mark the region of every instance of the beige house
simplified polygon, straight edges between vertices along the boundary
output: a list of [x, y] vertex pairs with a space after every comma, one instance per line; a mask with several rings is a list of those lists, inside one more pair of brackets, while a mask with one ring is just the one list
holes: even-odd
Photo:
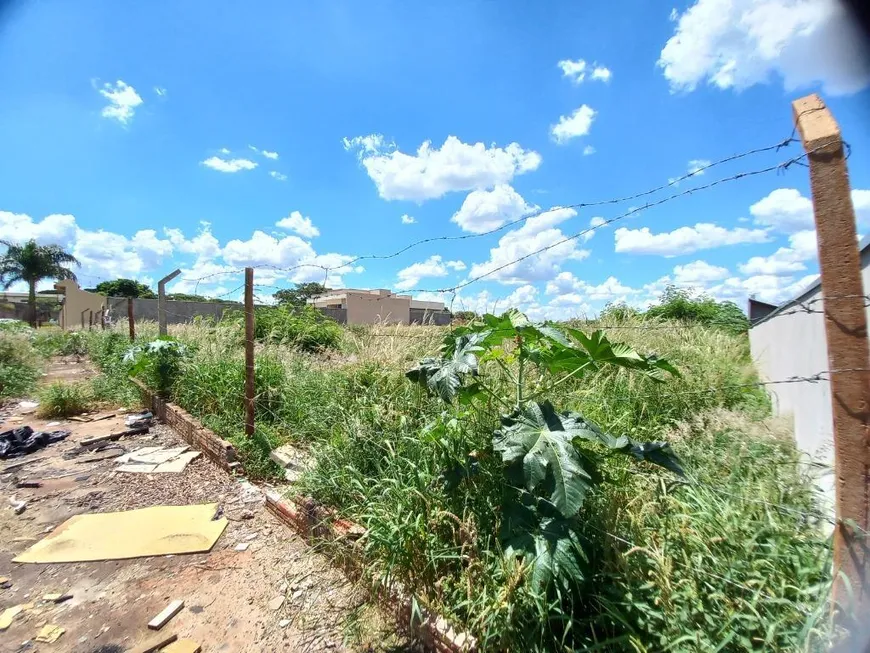
[[396, 294], [389, 290], [383, 289], [366, 290], [362, 289], [340, 289], [329, 291], [322, 295], [309, 299], [308, 303], [341, 321], [350, 324], [373, 324], [377, 323], [396, 324], [428, 323], [441, 324], [449, 324], [451, 315], [442, 302], [434, 302], [414, 300], [410, 295]]
[[107, 305], [107, 296], [82, 290], [76, 282], [71, 280], [65, 280], [56, 283], [55, 288], [62, 297], [62, 307], [60, 317], [60, 326], [65, 329], [87, 328], [91, 323], [98, 324]]

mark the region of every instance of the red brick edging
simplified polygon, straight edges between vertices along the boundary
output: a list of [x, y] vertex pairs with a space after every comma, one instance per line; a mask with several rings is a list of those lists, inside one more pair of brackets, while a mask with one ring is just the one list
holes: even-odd
[[[266, 507], [282, 521], [305, 538], [316, 537], [341, 546], [341, 557], [353, 566], [361, 566], [356, 541], [365, 531], [362, 527], [347, 520], [335, 517], [331, 511], [318, 505], [315, 501], [300, 496], [293, 500], [282, 497], [276, 492], [270, 490], [266, 495]], [[413, 603], [409, 597], [394, 588], [386, 590], [378, 596], [383, 606], [391, 610], [400, 626], [408, 630], [430, 650], [440, 653], [466, 653], [477, 650], [476, 638], [466, 633], [456, 631], [444, 618], [433, 614], [421, 606], [416, 607], [418, 617], [414, 617]]]
[[171, 426], [182, 438], [185, 442], [201, 451], [209, 458], [220, 467], [228, 471], [241, 471], [233, 445], [202, 425], [198, 420], [177, 405], [164, 400], [137, 379], [129, 379], [139, 388], [143, 402], [159, 420]]

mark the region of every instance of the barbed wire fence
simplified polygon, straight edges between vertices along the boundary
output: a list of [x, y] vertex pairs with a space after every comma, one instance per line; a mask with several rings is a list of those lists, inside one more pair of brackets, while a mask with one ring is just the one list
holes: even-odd
[[[278, 284], [304, 270], [321, 270], [326, 287], [332, 274], [340, 274], [365, 261], [394, 259], [409, 251], [427, 244], [470, 240], [494, 235], [559, 211], [577, 211], [581, 209], [643, 201], [615, 215], [498, 264], [483, 266], [453, 286], [403, 288], [404, 293], [430, 293], [450, 299], [450, 311], [464, 289], [488, 279], [502, 279], [519, 265], [649, 209], [761, 175], [787, 173], [795, 166], [807, 166], [810, 170], [820, 254], [821, 284], [818, 294], [792, 301], [762, 318], [766, 321], [814, 319], [838, 326], [827, 333], [828, 368], [779, 378], [727, 382], [689, 390], [668, 391], [668, 395], [689, 397], [708, 394], [764, 390], [771, 391], [781, 387], [827, 385], [834, 402], [834, 432], [836, 474], [850, 478], [839, 485], [835, 518], [816, 511], [796, 511], [804, 517], [828, 521], [835, 527], [833, 549], [835, 575], [841, 574], [853, 584], [849, 590], [835, 577], [835, 601], [864, 605], [870, 592], [866, 579], [869, 562], [865, 551], [855, 545], [856, 537], [848, 522], [867, 533], [870, 497], [866, 492], [870, 462], [863, 439], [867, 429], [866, 406], [870, 405], [870, 362], [867, 351], [866, 309], [870, 307], [870, 295], [864, 293], [859, 273], [854, 220], [844, 166], [852, 150], [837, 132], [808, 137], [815, 123], [802, 127], [802, 119], [825, 110], [824, 105], [795, 109], [795, 129], [790, 136], [775, 143], [729, 156], [661, 185], [637, 193], [604, 200], [581, 202], [538, 210], [479, 233], [435, 236], [416, 240], [392, 252], [345, 257], [330, 266], [316, 261], [304, 261], [288, 266], [265, 264], [236, 268], [230, 267], [196, 277], [187, 274], [181, 277], [197, 296], [201, 285], [214, 285], [216, 279], [245, 274], [245, 283], [211, 295], [213, 300], [236, 298], [244, 291], [244, 304], [235, 303], [244, 316], [246, 361], [245, 390], [241, 401], [245, 408], [244, 433], [253, 435], [258, 414], [270, 422], [293, 428], [262, 401], [265, 391], [255, 386], [255, 306], [272, 304], [269, 296], [286, 287]], [[749, 169], [671, 193], [681, 183], [726, 164], [785, 149], [800, 142], [804, 151], [774, 164]], [[628, 324], [617, 321], [585, 320], [574, 322], [575, 327], [632, 332], [690, 333], [699, 326], [651, 320]], [[375, 325], [367, 329], [364, 337], [436, 344], [439, 336], [433, 332]], [[181, 321], [189, 320], [190, 314], [173, 310], [172, 302], [161, 302], [160, 311]], [[661, 393], [639, 394], [611, 398], [620, 402], [642, 402]], [[790, 506], [763, 501], [770, 509], [795, 512]], [[371, 295], [370, 302], [382, 302], [392, 296]], [[758, 502], [750, 496], [739, 496], [740, 501]], [[606, 533], [632, 547], [634, 543]], [[264, 278], [258, 283], [254, 281], [256, 273]], [[818, 176], [823, 168], [827, 177]], [[857, 586], [863, 593], [852, 593]]]

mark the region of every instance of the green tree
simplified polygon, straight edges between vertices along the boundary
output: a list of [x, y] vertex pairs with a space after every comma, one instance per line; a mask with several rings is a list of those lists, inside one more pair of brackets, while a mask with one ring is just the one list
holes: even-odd
[[291, 289], [282, 289], [273, 294], [279, 305], [283, 305], [302, 306], [306, 304], [307, 299], [326, 293], [329, 289], [322, 284], [315, 282], [308, 282], [306, 283], [297, 283], [295, 288]]
[[662, 294], [658, 304], [651, 307], [646, 311], [646, 316], [653, 318], [676, 320], [701, 324], [719, 328], [735, 334], [746, 333], [749, 327], [749, 320], [742, 310], [735, 304], [729, 301], [718, 302], [712, 298], [705, 295], [693, 296], [690, 291], [672, 286], [668, 286]]
[[29, 292], [29, 321], [32, 326], [36, 326], [36, 284], [44, 279], [76, 280], [75, 274], [69, 269], [69, 265], [80, 265], [78, 260], [58, 245], [38, 245], [33, 239], [21, 245], [0, 239], [0, 243], [8, 248], [0, 259], [0, 283], [5, 291], [14, 283], [22, 281], [28, 284]]
[[93, 289], [89, 289], [90, 291], [115, 297], [124, 297], [154, 299], [156, 295], [149, 286], [143, 284], [131, 279], [120, 278], [115, 280], [101, 282]]

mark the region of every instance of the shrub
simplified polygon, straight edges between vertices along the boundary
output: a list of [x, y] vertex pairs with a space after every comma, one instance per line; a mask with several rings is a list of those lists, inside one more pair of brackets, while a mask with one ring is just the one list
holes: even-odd
[[64, 418], [82, 413], [87, 410], [92, 399], [89, 387], [86, 383], [72, 383], [56, 382], [41, 389], [38, 394], [39, 405], [37, 412], [40, 417], [47, 418]]
[[58, 329], [43, 328], [36, 332], [33, 338], [33, 346], [43, 357], [60, 356], [74, 356], [79, 359], [88, 353], [88, 345], [86, 335], [79, 331], [65, 331]]
[[[255, 309], [255, 336], [258, 341], [278, 344], [283, 344], [314, 352], [338, 347], [342, 337], [342, 330], [339, 324], [311, 306], [293, 307], [278, 306], [280, 307], [263, 307]], [[223, 323], [238, 326], [244, 324], [244, 313], [240, 311], [228, 311], [225, 315]]]
[[658, 304], [649, 308], [644, 315], [650, 318], [673, 320], [712, 326], [734, 334], [747, 333], [749, 326], [749, 320], [740, 308], [732, 302], [727, 301], [719, 302], [705, 295], [693, 296], [689, 290], [668, 286], [662, 294]]
[[40, 363], [38, 355], [31, 345], [30, 336], [31, 331], [28, 326], [26, 332], [13, 327], [10, 332], [0, 332], [0, 398], [20, 397], [32, 390], [40, 373]]
[[139, 378], [159, 395], [167, 399], [171, 399], [182, 361], [188, 350], [184, 345], [177, 341], [168, 337], [161, 337], [153, 341], [130, 348], [124, 356], [124, 361], [131, 364], [130, 374]]

